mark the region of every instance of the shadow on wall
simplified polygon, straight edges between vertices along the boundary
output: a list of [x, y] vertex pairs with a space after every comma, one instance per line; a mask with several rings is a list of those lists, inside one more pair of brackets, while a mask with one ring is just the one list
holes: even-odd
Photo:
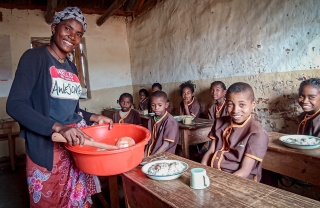
[[298, 126], [298, 116], [301, 112], [300, 106], [298, 104], [297, 99], [297, 94], [291, 93], [293, 94], [286, 94], [277, 97], [273, 99], [257, 98], [257, 106], [254, 112], [255, 116], [259, 121], [264, 128], [268, 131], [273, 131], [285, 133], [290, 134], [295, 134]]
[[210, 108], [213, 103], [213, 101], [210, 93], [210, 89], [205, 89], [207, 90], [202, 90], [196, 94], [196, 98], [200, 104], [201, 106], [201, 112], [200, 117], [205, 118], [207, 118], [208, 113], [208, 109]]
[[179, 115], [180, 113], [179, 105], [182, 99], [180, 95], [180, 93], [179, 89], [175, 89], [177, 90], [173, 90], [168, 93], [169, 92], [166, 92], [169, 100], [170, 102], [171, 110], [171, 114], [174, 115]]

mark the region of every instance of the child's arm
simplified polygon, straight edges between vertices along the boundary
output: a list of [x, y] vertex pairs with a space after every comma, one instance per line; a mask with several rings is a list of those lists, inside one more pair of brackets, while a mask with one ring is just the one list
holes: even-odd
[[190, 115], [189, 107], [187, 101], [185, 100], [183, 100], [184, 109], [185, 115]]
[[166, 152], [166, 151], [169, 147], [170, 142], [166, 141], [163, 141], [163, 143], [154, 154], [161, 153], [162, 152]]
[[245, 156], [242, 162], [241, 163], [241, 168], [232, 174], [239, 176], [243, 178], [247, 178], [249, 175], [251, 171], [252, 170], [256, 160], [253, 159], [249, 157]]
[[211, 155], [212, 157], [212, 153], [213, 155], [215, 151], [215, 141], [214, 139], [211, 143], [211, 144], [209, 148], [209, 149], [204, 156], [201, 161], [201, 164], [206, 165], [208, 165], [209, 159]]

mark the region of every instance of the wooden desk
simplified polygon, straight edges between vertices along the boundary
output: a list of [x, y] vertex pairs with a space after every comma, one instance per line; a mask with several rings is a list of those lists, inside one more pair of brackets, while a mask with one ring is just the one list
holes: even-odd
[[211, 129], [213, 124], [213, 120], [199, 118], [195, 118], [192, 125], [186, 125], [181, 122], [179, 122], [179, 143], [177, 144], [181, 145], [182, 149], [183, 156], [188, 159], [190, 158], [189, 151], [189, 146], [198, 144], [203, 143], [210, 140], [207, 136]]
[[[141, 171], [141, 167], [138, 167], [121, 175], [122, 177], [126, 200], [128, 207], [133, 208], [137, 207], [142, 208], [147, 208], [151, 207], [155, 208], [166, 207], [300, 207], [320, 207], [320, 202], [279, 189], [249, 180], [245, 179], [217, 170], [169, 153], [162, 153], [153, 156], [155, 157], [164, 154], [170, 159], [174, 159], [184, 161], [189, 165], [189, 169], [179, 178], [171, 181], [158, 181], [150, 179]], [[210, 179], [210, 186], [202, 190], [194, 190], [189, 187], [190, 183], [190, 168], [200, 167], [205, 168]]]
[[279, 137], [285, 135], [280, 133], [274, 132], [268, 132], [269, 136], [269, 145], [266, 156], [263, 161], [263, 168], [280, 174], [284, 175], [306, 182], [319, 186], [320, 186], [320, 148], [315, 149], [311, 150], [302, 150], [290, 148], [285, 146], [279, 141]]
[[19, 136], [19, 124], [15, 121], [14, 120], [9, 118], [10, 119], [2, 119], [0, 121], [0, 141], [3, 141], [8, 140], [9, 157], [10, 159], [11, 169], [14, 170], [15, 170], [15, 156], [16, 158], [15, 151], [15, 138]]

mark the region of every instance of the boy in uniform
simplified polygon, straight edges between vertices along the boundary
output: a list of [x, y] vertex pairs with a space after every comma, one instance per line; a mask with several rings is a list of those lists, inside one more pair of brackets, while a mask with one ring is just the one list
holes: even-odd
[[299, 88], [299, 96], [298, 100], [299, 104], [303, 110], [304, 112], [301, 113], [299, 117], [299, 121], [300, 121], [297, 134], [308, 135], [319, 137], [320, 137], [320, 79], [318, 78], [310, 78], [310, 79], [302, 81]]
[[156, 114], [148, 122], [148, 128], [153, 136], [146, 146], [145, 152], [145, 156], [149, 156], [157, 153], [164, 152], [169, 152], [174, 154], [176, 149], [177, 144], [179, 139], [179, 127], [177, 122], [174, 118], [166, 109], [169, 105], [166, 93], [162, 91], [156, 91], [151, 94], [150, 102], [151, 100], [151, 105], [152, 111]]
[[139, 92], [139, 97], [140, 99], [138, 109], [139, 110], [143, 111], [144, 110], [148, 110], [149, 112], [149, 101], [148, 94], [149, 94], [147, 90], [145, 89], [140, 89]]
[[139, 112], [135, 111], [137, 110], [132, 109], [133, 100], [133, 96], [131, 94], [127, 93], [122, 93], [119, 99], [120, 107], [121, 105], [121, 110], [117, 111], [113, 114], [113, 119], [114, 123], [128, 123], [132, 124], [141, 125], [141, 120]]
[[269, 138], [266, 132], [256, 120], [252, 118], [251, 113], [256, 104], [253, 91], [250, 85], [246, 83], [239, 82], [233, 84], [228, 88], [226, 101], [227, 105], [227, 109], [229, 116], [225, 116], [217, 119], [208, 136], [213, 140], [208, 151], [202, 159], [201, 163], [239, 176], [245, 178], [251, 179], [255, 181], [261, 181], [262, 161], [267, 151]]

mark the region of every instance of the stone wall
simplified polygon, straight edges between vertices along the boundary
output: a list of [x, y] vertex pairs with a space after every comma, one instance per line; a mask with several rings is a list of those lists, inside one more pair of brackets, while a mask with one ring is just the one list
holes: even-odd
[[130, 51], [131, 70], [135, 97], [142, 86], [150, 89], [152, 83], [157, 82], [162, 83], [176, 111], [181, 98], [177, 94], [178, 87], [183, 81], [192, 80], [197, 85], [196, 96], [200, 101], [204, 109], [212, 101], [208, 89], [212, 81], [220, 80], [225, 82], [227, 86], [235, 82], [242, 81], [250, 83], [254, 89], [258, 103], [255, 113], [263, 126], [268, 130], [272, 130], [290, 133], [294, 133], [296, 128], [296, 116], [300, 111], [297, 101], [297, 88], [302, 79], [313, 77], [319, 77], [320, 29], [318, 25], [319, 18], [320, 1], [314, 0], [303, 1], [293, 0], [264, 0], [260, 1], [250, 0], [177, 0], [173, 1], [165, 0], [158, 3], [156, 7], [143, 16], [136, 19], [128, 25], [128, 39]]

